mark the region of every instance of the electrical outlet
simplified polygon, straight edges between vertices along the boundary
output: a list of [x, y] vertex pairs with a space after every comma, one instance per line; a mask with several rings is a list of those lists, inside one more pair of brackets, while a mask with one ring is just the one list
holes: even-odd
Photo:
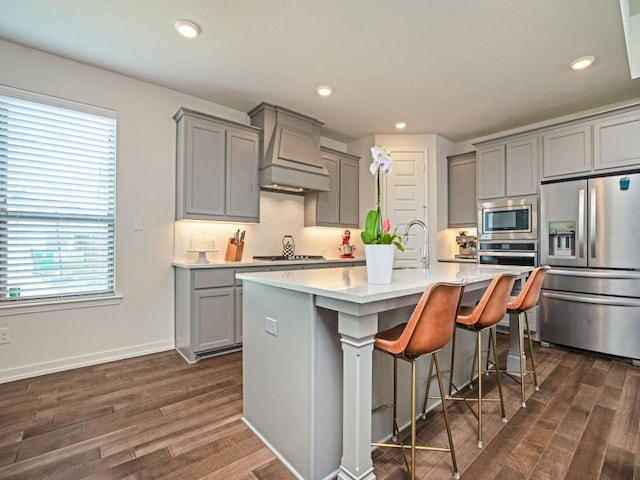
[[3, 327], [1, 328], [0, 329], [0, 344], [4, 344], [11, 343], [11, 328], [9, 327]]
[[269, 317], [265, 317], [265, 328], [266, 332], [272, 335], [277, 337], [278, 333], [277, 322], [277, 320]]
[[140, 217], [138, 216], [133, 218], [133, 226], [135, 231], [142, 231], [144, 226], [143, 217]]

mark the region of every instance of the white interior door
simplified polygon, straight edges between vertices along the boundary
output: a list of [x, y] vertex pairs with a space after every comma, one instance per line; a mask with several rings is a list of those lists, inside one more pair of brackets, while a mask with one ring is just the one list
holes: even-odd
[[[393, 170], [391, 174], [384, 176], [384, 215], [388, 216], [391, 222], [392, 228], [397, 228], [397, 233], [402, 235], [408, 223], [413, 220], [420, 219], [428, 225], [427, 212], [427, 181], [428, 156], [426, 149], [391, 149]], [[411, 266], [419, 264], [424, 252], [425, 239], [423, 230], [418, 227], [413, 226], [404, 252], [396, 251], [395, 266]]]

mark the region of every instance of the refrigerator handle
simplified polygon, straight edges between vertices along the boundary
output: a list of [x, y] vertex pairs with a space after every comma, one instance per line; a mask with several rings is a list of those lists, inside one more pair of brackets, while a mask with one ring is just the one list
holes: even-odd
[[589, 226], [590, 248], [591, 258], [596, 258], [597, 254], [596, 249], [597, 240], [596, 236], [597, 228], [596, 220], [597, 222], [596, 201], [596, 188], [592, 187], [590, 191], [590, 200], [589, 211], [590, 213]]
[[585, 214], [585, 189], [579, 189], [578, 194], [578, 227], [577, 236], [578, 258], [584, 258], [585, 254], [584, 252], [585, 230], [584, 222]]
[[632, 307], [636, 308], [640, 307], [640, 301], [632, 298], [620, 297], [607, 297], [583, 295], [572, 293], [566, 293], [546, 291], [542, 291], [541, 296], [551, 299], [579, 303], [586, 303], [590, 304], [627, 307]]

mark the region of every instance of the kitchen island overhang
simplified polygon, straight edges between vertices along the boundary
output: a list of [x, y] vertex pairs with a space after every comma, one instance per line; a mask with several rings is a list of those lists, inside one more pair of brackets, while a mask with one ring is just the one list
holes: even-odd
[[504, 267], [469, 264], [438, 264], [429, 269], [406, 269], [394, 271], [391, 285], [371, 285], [367, 283], [366, 267], [359, 267], [238, 274], [237, 278], [244, 281], [243, 318], [244, 421], [287, 466], [298, 478], [311, 479], [337, 478], [344, 479], [375, 479], [371, 457], [372, 421], [371, 415], [373, 382], [373, 339], [379, 328], [379, 314], [397, 311], [415, 306], [427, 285], [433, 282], [467, 280], [466, 292], [483, 291], [497, 273], [508, 271], [516, 272], [524, 278], [531, 267]]

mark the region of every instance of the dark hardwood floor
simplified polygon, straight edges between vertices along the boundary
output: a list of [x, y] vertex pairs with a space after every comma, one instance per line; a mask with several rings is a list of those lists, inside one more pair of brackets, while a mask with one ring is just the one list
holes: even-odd
[[[0, 479], [94, 479], [216, 479], [269, 480], [292, 479], [292, 475], [242, 422], [242, 360], [240, 352], [205, 360], [189, 366], [176, 352], [167, 352], [8, 383], [0, 384]], [[460, 401], [449, 405], [456, 451], [463, 480], [640, 479], [640, 369], [615, 359], [536, 345], [541, 390], [534, 393], [531, 382], [527, 382], [527, 409], [520, 409], [519, 384], [508, 379], [504, 381], [508, 423], [500, 422], [497, 402], [485, 407], [484, 449], [476, 448], [475, 418]], [[418, 454], [417, 477], [423, 480], [453, 478], [449, 454], [422, 451]], [[408, 478], [398, 449], [380, 449], [373, 453], [375, 472], [379, 480], [398, 480]], [[418, 425], [421, 442], [446, 444], [441, 412], [437, 409]], [[506, 350], [506, 337], [499, 338], [501, 357]], [[494, 374], [484, 384], [495, 390]]]

